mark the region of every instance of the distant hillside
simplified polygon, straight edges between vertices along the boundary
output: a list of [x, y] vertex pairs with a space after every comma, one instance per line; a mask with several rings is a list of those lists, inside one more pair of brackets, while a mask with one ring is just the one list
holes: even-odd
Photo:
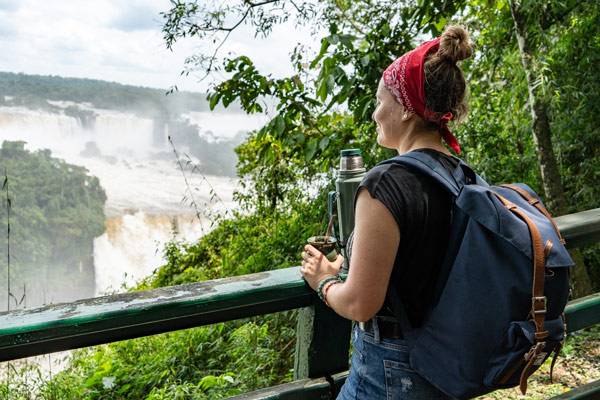
[[176, 92], [167, 95], [164, 90], [127, 85], [91, 79], [67, 78], [56, 76], [28, 75], [21, 73], [0, 72], [0, 105], [15, 106], [23, 106], [34, 109], [46, 109], [50, 111], [56, 108], [47, 101], [69, 101], [77, 103], [89, 103], [95, 108], [109, 109], [135, 112], [136, 114], [169, 117], [191, 111], [205, 111], [209, 109], [205, 94], [189, 92]]
[[[191, 112], [209, 111], [206, 94], [189, 92], [175, 92], [167, 95], [163, 90], [89, 79], [69, 78], [54, 76], [29, 75], [18, 73], [0, 72], [0, 106], [18, 106], [33, 110], [42, 110], [52, 113], [65, 115], [77, 119], [83, 128], [94, 129], [98, 116], [97, 109], [103, 109], [132, 113], [140, 117], [153, 120], [154, 129], [149, 134], [164, 135], [166, 131], [181, 151], [200, 159], [203, 172], [215, 175], [236, 176], [237, 156], [233, 149], [244, 140], [245, 132], [240, 132], [235, 138], [216, 140], [209, 135], [208, 139], [201, 134], [202, 128], [181, 115]], [[239, 106], [232, 105], [228, 108], [217, 107], [220, 113], [238, 113], [242, 112]], [[57, 102], [73, 102], [63, 104]]]

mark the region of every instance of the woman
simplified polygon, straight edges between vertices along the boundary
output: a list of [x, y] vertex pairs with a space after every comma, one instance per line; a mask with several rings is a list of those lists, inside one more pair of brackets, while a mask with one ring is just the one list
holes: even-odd
[[[442, 399], [447, 397], [409, 368], [408, 353], [391, 306], [386, 298], [387, 287], [390, 282], [397, 290], [411, 325], [419, 328], [429, 307], [436, 279], [448, 239], [452, 197], [427, 177], [402, 165], [392, 163], [378, 166], [369, 171], [358, 189], [355, 201], [355, 228], [348, 245], [350, 267], [347, 279], [343, 282], [336, 277], [344, 258], [340, 256], [333, 262], [329, 262], [312, 246], [306, 245], [301, 271], [307, 282], [333, 310], [342, 316], [355, 321], [353, 336], [354, 349], [351, 362], [351, 370], [338, 399]], [[473, 51], [465, 29], [452, 25], [437, 39], [427, 42], [396, 60], [384, 72], [376, 94], [377, 105], [372, 117], [377, 126], [377, 142], [384, 147], [396, 149], [400, 155], [412, 151], [422, 151], [434, 156], [447, 170], [451, 171], [459, 164], [442, 143], [442, 139], [458, 154], [460, 149], [456, 140], [446, 126], [447, 121], [462, 119], [466, 114], [465, 96], [466, 84], [458, 62], [471, 56]]]

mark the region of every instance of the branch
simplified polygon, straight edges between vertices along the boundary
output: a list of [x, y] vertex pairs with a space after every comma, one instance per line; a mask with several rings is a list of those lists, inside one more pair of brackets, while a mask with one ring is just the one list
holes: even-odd
[[211, 31], [213, 32], [222, 31], [227, 33], [215, 50], [212, 56], [208, 58], [209, 64], [206, 69], [203, 77], [199, 79], [200, 82], [206, 79], [210, 74], [212, 72], [214, 63], [218, 52], [225, 43], [232, 32], [244, 22], [253, 8], [262, 6], [267, 4], [279, 2], [281, 0], [268, 0], [258, 3], [254, 3], [249, 0], [244, 0], [244, 3], [250, 6], [245, 11], [242, 17], [232, 26], [228, 28], [221, 26], [212, 26], [208, 25], [202, 29], [198, 24], [193, 24], [189, 26], [197, 31], [202, 31], [206, 32]]
[[243, 16], [234, 26], [230, 28], [226, 28], [222, 27], [215, 29], [217, 30], [228, 31], [230, 32], [236, 29], [247, 17], [249, 13], [253, 8], [262, 6], [271, 3], [275, 3], [281, 0], [267, 0], [260, 3], [253, 3], [247, 0], [243, 1], [250, 6], [246, 10], [246, 11]]
[[348, 18], [346, 15], [346, 9], [345, 11], [341, 5], [340, 5], [338, 0], [335, 0], [335, 4], [341, 12], [341, 17], [346, 21], [356, 30], [363, 35], [365, 35], [365, 33], [353, 20]]
[[301, 104], [300, 104], [293, 98], [289, 97], [288, 100], [289, 100], [297, 107], [313, 128], [314, 129], [318, 131], [321, 135], [325, 136], [325, 135], [315, 123], [313, 119], [310, 115], [304, 108]]
[[232, 30], [228, 32], [227, 33], [225, 37], [217, 47], [213, 53], [213, 54], [209, 59], [209, 64], [206, 70], [206, 73], [204, 77], [199, 80], [200, 82], [207, 78], [210, 74], [211, 71], [212, 73], [213, 64], [216, 59], [216, 56], [221, 47], [222, 47], [228, 38], [232, 31]]

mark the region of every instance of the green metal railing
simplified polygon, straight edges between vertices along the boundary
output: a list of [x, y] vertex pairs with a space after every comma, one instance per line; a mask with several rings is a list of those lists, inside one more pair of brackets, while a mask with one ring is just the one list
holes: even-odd
[[[294, 375], [295, 382], [235, 397], [239, 399], [329, 399], [342, 384], [347, 374], [350, 336], [350, 322], [340, 317], [324, 305], [302, 279], [297, 267], [242, 276], [87, 299], [74, 302], [0, 313], [0, 362], [59, 351], [84, 347], [264, 314], [300, 308]], [[557, 224], [570, 248], [588, 245], [600, 241], [600, 208], [556, 218]], [[600, 323], [600, 293], [569, 302], [566, 311], [569, 333]], [[600, 381], [578, 389], [585, 393], [576, 396], [600, 395]], [[593, 398], [589, 397], [558, 397], [563, 398]]]

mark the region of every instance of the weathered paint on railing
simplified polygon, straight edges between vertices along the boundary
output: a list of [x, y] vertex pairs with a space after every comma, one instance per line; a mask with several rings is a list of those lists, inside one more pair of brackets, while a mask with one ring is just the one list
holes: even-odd
[[36, 308], [0, 313], [0, 361], [9, 360], [52, 352], [83, 347], [231, 320], [309, 306], [317, 297], [301, 278], [299, 267], [291, 268], [183, 285], [119, 294]]
[[574, 248], [587, 246], [595, 243], [600, 242], [600, 208], [594, 209], [558, 217], [554, 219], [563, 237], [567, 243], [567, 248]]
[[231, 400], [299, 400], [320, 399], [325, 400], [332, 399], [331, 387], [328, 381], [323, 378], [318, 379], [303, 379], [252, 392], [238, 395], [227, 398]]
[[569, 333], [583, 329], [600, 323], [600, 293], [596, 293], [588, 296], [570, 301], [565, 309], [567, 329]]

